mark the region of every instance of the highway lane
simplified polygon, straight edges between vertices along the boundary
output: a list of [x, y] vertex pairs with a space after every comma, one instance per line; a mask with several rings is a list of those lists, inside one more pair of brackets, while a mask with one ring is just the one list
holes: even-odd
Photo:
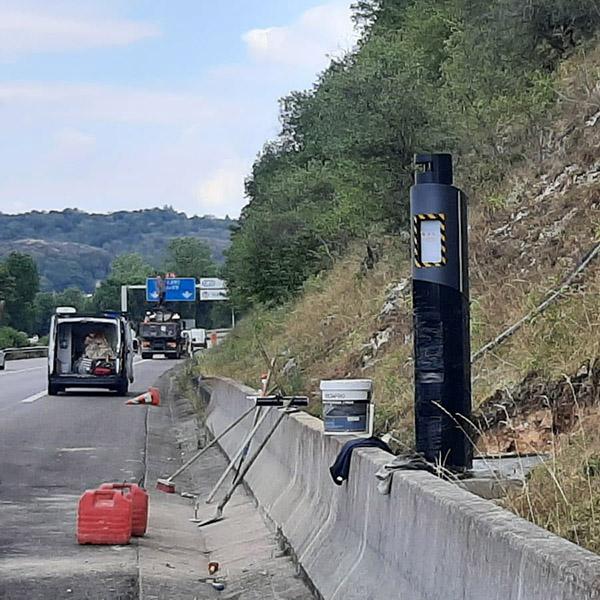
[[35, 359], [29, 359], [13, 361], [7, 361], [5, 370], [0, 371], [0, 414], [11, 405], [38, 394], [46, 388], [46, 380], [47, 358], [37, 358]]
[[[76, 506], [79, 495], [86, 489], [95, 487], [103, 481], [141, 481], [145, 473], [146, 413], [154, 407], [124, 405], [125, 399], [108, 392], [74, 392], [54, 397], [46, 396], [46, 371], [44, 358], [9, 362], [5, 371], [0, 372], [0, 598], [137, 598], [137, 555], [135, 545], [127, 547], [78, 546], [75, 541]], [[175, 365], [175, 360], [139, 361], [135, 369], [136, 382], [131, 386], [130, 396], [143, 392], [164, 372]]]

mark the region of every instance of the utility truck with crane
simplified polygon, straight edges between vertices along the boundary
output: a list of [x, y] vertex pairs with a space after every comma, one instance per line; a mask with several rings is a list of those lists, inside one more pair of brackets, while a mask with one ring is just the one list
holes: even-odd
[[179, 314], [162, 307], [152, 311], [148, 311], [144, 320], [139, 324], [138, 337], [139, 348], [143, 359], [149, 359], [158, 354], [164, 355], [168, 358], [178, 359], [184, 354], [186, 347], [186, 338], [182, 335], [184, 327]]

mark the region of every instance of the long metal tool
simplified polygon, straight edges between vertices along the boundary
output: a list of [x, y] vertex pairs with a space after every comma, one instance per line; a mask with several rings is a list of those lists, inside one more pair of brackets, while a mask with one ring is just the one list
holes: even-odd
[[236, 463], [243, 454], [246, 448], [270, 412], [270, 408], [262, 414], [244, 440], [236, 453], [229, 463], [227, 467], [207, 497], [205, 502], [210, 503], [230, 472], [234, 468]]
[[[218, 505], [214, 516], [199, 523], [197, 527], [202, 527], [219, 521], [223, 519], [223, 509], [232, 497], [235, 490], [242, 481], [249, 470], [274, 433], [285, 416], [291, 412], [297, 412], [297, 409], [289, 409], [289, 403], [287, 403], [280, 413], [275, 422], [255, 451], [248, 460], [242, 470]], [[264, 414], [265, 416], [271, 411], [267, 410]]]
[[189, 459], [189, 460], [166, 479], [158, 479], [156, 486], [158, 490], [168, 493], [175, 493], [175, 485], [173, 480], [189, 467], [207, 451], [215, 445], [230, 431], [235, 427], [256, 408], [252, 406], [227, 427], [207, 445]]
[[[266, 375], [262, 380], [261, 392], [261, 396], [264, 397], [268, 395], [270, 383], [273, 376], [276, 362], [276, 357], [273, 357], [269, 362], [269, 369]], [[249, 440], [244, 449], [237, 465], [235, 468], [236, 475], [234, 481], [239, 479], [240, 472], [250, 450], [251, 444], [251, 440]], [[255, 426], [260, 416], [262, 409], [262, 407], [257, 404], [257, 409], [254, 416], [253, 426]], [[267, 357], [266, 353], [263, 348], [264, 357]]]
[[[270, 383], [274, 370], [276, 361], [276, 357], [270, 360], [268, 372], [261, 377], [261, 387], [259, 396], [253, 397], [255, 413], [252, 425], [252, 429], [231, 461], [207, 497], [206, 503], [212, 502], [217, 491], [221, 487], [230, 471], [235, 468], [236, 473], [239, 473], [242, 465], [249, 451], [252, 438], [257, 430], [259, 419], [261, 415], [261, 408], [256, 399], [267, 395]], [[237, 467], [235, 462], [239, 460]]]

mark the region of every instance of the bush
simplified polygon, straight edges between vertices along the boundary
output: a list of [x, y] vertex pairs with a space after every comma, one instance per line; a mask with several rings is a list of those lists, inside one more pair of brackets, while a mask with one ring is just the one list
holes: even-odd
[[5, 326], [0, 328], [0, 348], [23, 347], [27, 347], [29, 344], [27, 334], [19, 331], [11, 327]]

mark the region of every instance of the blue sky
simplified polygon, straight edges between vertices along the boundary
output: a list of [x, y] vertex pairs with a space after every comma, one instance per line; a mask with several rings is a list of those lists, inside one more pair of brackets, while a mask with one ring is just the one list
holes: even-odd
[[350, 0], [226, 0], [222, 2], [191, 0], [0, 0], [0, 211], [9, 213], [74, 207], [95, 212], [135, 209], [169, 204], [189, 214], [237, 215], [244, 204], [243, 180], [263, 143], [278, 133], [278, 99], [293, 89], [308, 88], [331, 57], [351, 48], [356, 39], [350, 18]]

